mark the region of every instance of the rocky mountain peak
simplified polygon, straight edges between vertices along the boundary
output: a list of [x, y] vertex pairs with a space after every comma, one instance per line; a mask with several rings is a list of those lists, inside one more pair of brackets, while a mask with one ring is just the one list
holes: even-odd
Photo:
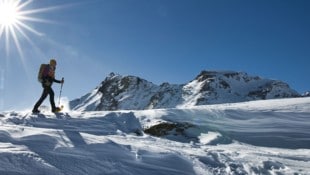
[[125, 109], [136, 110], [143, 109], [166, 108], [183, 107], [199, 105], [238, 102], [254, 100], [294, 97], [298, 97], [302, 96], [294, 90], [290, 88], [288, 84], [281, 81], [262, 78], [257, 76], [251, 76], [244, 72], [228, 71], [208, 71], [204, 70], [191, 81], [189, 83], [177, 85], [175, 84], [163, 83], [159, 86], [139, 77], [133, 76], [123, 76], [115, 73], [111, 73], [101, 82], [100, 86], [88, 94], [80, 98], [70, 102], [71, 108], [78, 110], [114, 110]]
[[302, 96], [305, 97], [310, 97], [310, 91], [307, 91], [303, 93]]

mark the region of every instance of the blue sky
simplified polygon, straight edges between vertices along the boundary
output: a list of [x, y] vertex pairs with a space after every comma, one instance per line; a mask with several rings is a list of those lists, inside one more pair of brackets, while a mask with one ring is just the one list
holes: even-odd
[[[95, 88], [111, 71], [124, 75], [137, 75], [158, 85], [164, 82], [177, 83], [186, 83], [193, 79], [203, 70], [230, 70], [246, 72], [251, 75], [256, 75], [266, 78], [281, 80], [288, 83], [291, 87], [301, 93], [310, 89], [310, 71], [309, 67], [310, 55], [310, 1], [305, 0], [182, 0], [39, 0], [35, 0], [23, 8], [23, 10], [40, 9], [45, 9], [29, 15], [29, 16], [46, 20], [47, 22], [24, 21], [25, 23], [38, 32], [36, 33], [23, 29], [31, 41], [30, 43], [21, 33], [16, 32], [22, 51], [22, 57], [11, 36], [9, 45], [3, 35], [0, 39], [0, 110], [16, 110], [32, 107], [41, 94], [42, 89], [36, 78], [38, 69], [41, 63], [47, 63], [50, 58], [55, 57], [58, 61], [56, 73], [57, 78], [66, 77], [62, 94], [71, 100], [80, 97]], [[53, 88], [57, 97], [61, 86], [54, 83]]]

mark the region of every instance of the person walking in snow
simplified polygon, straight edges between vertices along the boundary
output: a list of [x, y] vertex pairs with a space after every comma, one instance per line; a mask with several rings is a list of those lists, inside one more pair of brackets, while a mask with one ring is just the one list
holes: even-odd
[[31, 111], [34, 113], [40, 113], [40, 111], [38, 109], [40, 105], [41, 105], [48, 95], [49, 95], [50, 99], [50, 103], [52, 108], [52, 111], [53, 113], [58, 112], [61, 110], [59, 107], [56, 107], [54, 99], [54, 92], [52, 88], [53, 81], [54, 82], [63, 84], [64, 82], [64, 78], [61, 79], [63, 80], [56, 80], [55, 77], [55, 73], [56, 65], [57, 63], [55, 59], [51, 59], [49, 64], [42, 64], [40, 68], [38, 78], [39, 82], [41, 82], [43, 89], [42, 95], [41, 96], [34, 106], [33, 110]]

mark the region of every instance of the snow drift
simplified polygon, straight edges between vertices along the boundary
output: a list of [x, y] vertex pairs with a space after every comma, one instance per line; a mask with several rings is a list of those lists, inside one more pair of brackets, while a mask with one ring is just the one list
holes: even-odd
[[[89, 112], [67, 111], [56, 115], [48, 112], [42, 114], [34, 115], [27, 111], [9, 111], [0, 113], [0, 174], [14, 175], [25, 174], [81, 175], [88, 174], [134, 175], [138, 174], [159, 175], [171, 175], [244, 174], [309, 174], [310, 150], [310, 98], [295, 98], [291, 99], [269, 100], [211, 105], [204, 105], [184, 108], [154, 109], [134, 111], [97, 111]], [[149, 134], [145, 131], [151, 128], [156, 128], [162, 135]]]

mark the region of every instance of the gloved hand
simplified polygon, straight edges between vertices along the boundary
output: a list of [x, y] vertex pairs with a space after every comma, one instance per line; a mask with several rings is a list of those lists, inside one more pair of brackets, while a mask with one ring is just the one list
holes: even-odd
[[64, 78], [62, 78], [61, 83], [62, 85], [64, 82]]

